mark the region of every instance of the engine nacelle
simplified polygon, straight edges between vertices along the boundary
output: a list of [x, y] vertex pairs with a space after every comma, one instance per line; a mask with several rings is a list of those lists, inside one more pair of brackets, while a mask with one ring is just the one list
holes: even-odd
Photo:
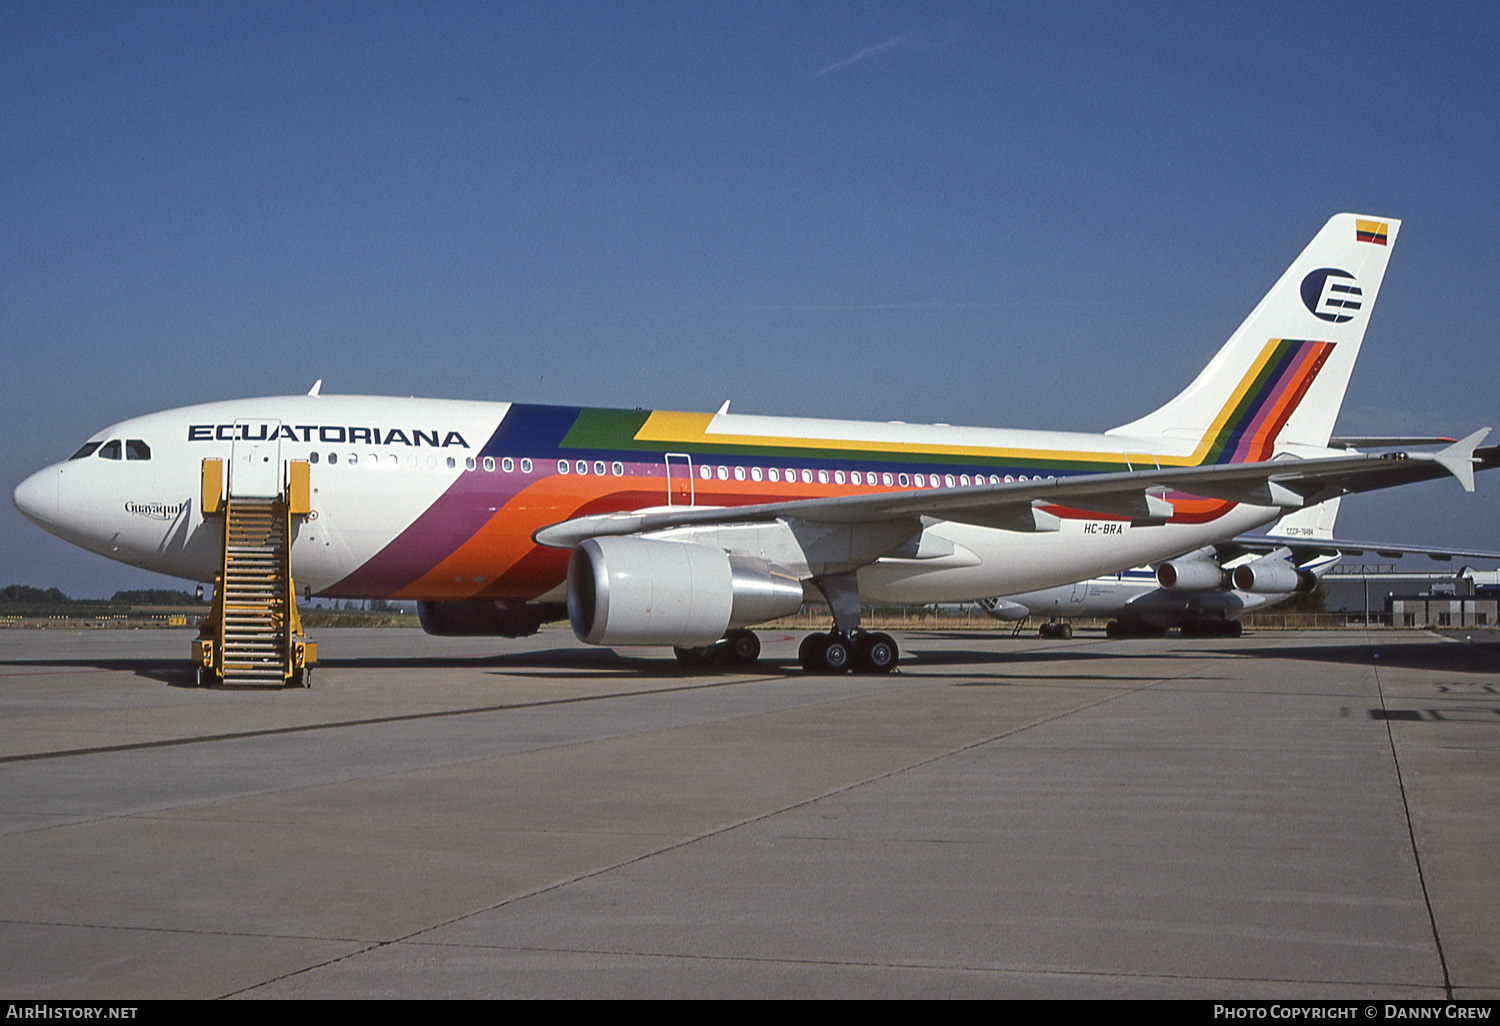
[[1229, 586], [1229, 575], [1214, 561], [1199, 558], [1166, 561], [1158, 565], [1156, 572], [1158, 583], [1163, 589], [1171, 591], [1205, 591], [1225, 589]]
[[713, 545], [628, 537], [604, 537], [586, 540], [572, 552], [568, 570], [568, 613], [576, 636], [587, 644], [704, 646], [721, 638], [727, 630], [795, 613], [802, 606], [803, 588], [796, 576], [758, 559], [730, 556]]
[[1318, 577], [1310, 571], [1300, 570], [1280, 557], [1268, 557], [1236, 568], [1233, 572], [1234, 587], [1241, 591], [1259, 594], [1310, 592], [1318, 587]]
[[564, 611], [557, 605], [540, 606], [526, 603], [478, 599], [453, 601], [418, 601], [418, 610], [421, 626], [426, 633], [437, 636], [487, 636], [522, 637], [536, 633], [544, 621], [560, 618]]

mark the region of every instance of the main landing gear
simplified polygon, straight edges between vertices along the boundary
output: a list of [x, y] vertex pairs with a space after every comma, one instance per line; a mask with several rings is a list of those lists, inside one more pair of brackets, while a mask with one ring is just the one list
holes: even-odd
[[674, 653], [679, 663], [689, 666], [704, 666], [718, 664], [733, 666], [750, 666], [758, 660], [761, 650], [761, 644], [756, 634], [748, 629], [736, 629], [727, 632], [725, 636], [711, 645], [690, 647], [674, 647]]
[[886, 634], [856, 630], [852, 634], [815, 632], [806, 636], [799, 649], [799, 662], [808, 673], [832, 674], [852, 670], [857, 673], [890, 673], [899, 661], [899, 649], [893, 638]]
[[[855, 575], [847, 573], [814, 578], [814, 584], [827, 596], [836, 626], [832, 632], [815, 632], [805, 637], [799, 648], [799, 661], [806, 672], [820, 674], [836, 674], [851, 670], [857, 673], [890, 673], [899, 663], [899, 649], [894, 639], [886, 633], [863, 631], [859, 625], [861, 612]], [[697, 667], [715, 665], [747, 667], [757, 662], [762, 647], [758, 638], [751, 630], [733, 629], [711, 645], [673, 648], [676, 658], [682, 665]]]
[[1168, 631], [1165, 627], [1136, 620], [1110, 620], [1106, 626], [1106, 637], [1113, 638], [1164, 637]]
[[808, 673], [831, 674], [852, 670], [857, 673], [890, 673], [899, 662], [899, 648], [889, 634], [863, 631], [860, 627], [861, 610], [856, 573], [848, 572], [817, 577], [812, 581], [827, 598], [834, 620], [834, 630], [828, 633], [816, 632], [807, 636], [799, 647], [799, 662]]
[[1222, 620], [1202, 619], [1183, 622], [1181, 626], [1181, 634], [1185, 637], [1227, 637], [1231, 638], [1240, 637], [1243, 632], [1243, 627], [1239, 620]]

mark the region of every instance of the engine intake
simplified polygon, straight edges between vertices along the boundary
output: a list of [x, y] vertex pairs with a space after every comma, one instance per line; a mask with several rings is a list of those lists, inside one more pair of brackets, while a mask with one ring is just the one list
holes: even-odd
[[759, 559], [729, 555], [713, 545], [627, 537], [600, 537], [583, 542], [571, 554], [568, 570], [568, 614], [576, 636], [586, 643], [602, 645], [662, 645], [693, 646], [711, 644], [728, 630], [795, 613], [802, 606], [803, 590], [800, 581], [791, 573]]

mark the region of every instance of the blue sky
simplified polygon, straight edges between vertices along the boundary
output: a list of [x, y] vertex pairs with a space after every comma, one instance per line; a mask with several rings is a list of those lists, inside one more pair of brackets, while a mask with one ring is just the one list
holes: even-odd
[[[114, 419], [209, 399], [304, 392], [319, 377], [326, 391], [710, 410], [730, 397], [737, 411], [1098, 430], [1135, 418], [1184, 386], [1330, 214], [1349, 209], [1405, 222], [1338, 426], [1343, 433], [1463, 432], [1500, 422], [1494, 379], [1492, 298], [1500, 272], [1500, 202], [1495, 198], [1500, 9], [1497, 5], [844, 3], [10, 3], [0, 5], [0, 470], [4, 491]], [[1482, 478], [1477, 497], [1444, 482], [1346, 501], [1339, 531], [1350, 536], [1500, 549], [1499, 482]], [[167, 581], [76, 550], [32, 527], [6, 502], [0, 510], [0, 582], [53, 586], [83, 597]]]

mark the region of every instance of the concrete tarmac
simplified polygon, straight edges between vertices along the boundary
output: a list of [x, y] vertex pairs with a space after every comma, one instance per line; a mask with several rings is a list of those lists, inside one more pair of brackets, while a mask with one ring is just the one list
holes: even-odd
[[5, 999], [296, 997], [1096, 997], [1486, 999], [1500, 998], [1500, 647], [1417, 632], [1256, 632], [1239, 639], [1035, 640], [972, 632], [899, 634], [904, 663], [895, 676], [806, 677], [795, 666], [796, 634], [768, 631], [757, 671], [710, 674], [679, 668], [664, 648], [621, 654], [579, 646], [565, 630], [521, 640], [431, 638], [411, 630], [317, 630], [322, 661], [306, 691], [199, 690], [188, 685], [188, 631], [5, 631], [0, 636], [0, 990]]

